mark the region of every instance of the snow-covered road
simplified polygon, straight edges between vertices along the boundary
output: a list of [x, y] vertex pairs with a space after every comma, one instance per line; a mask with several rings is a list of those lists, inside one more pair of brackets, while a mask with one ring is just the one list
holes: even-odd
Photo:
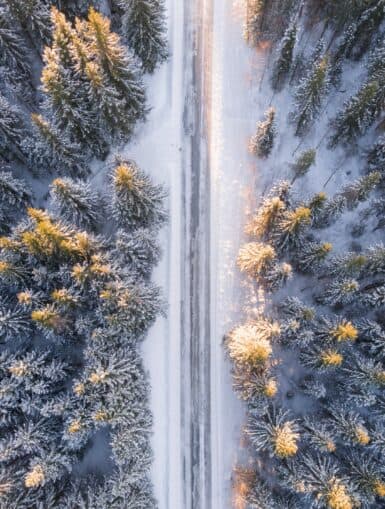
[[148, 121], [139, 133], [137, 143], [128, 147], [127, 153], [158, 181], [165, 181], [169, 188], [170, 224], [162, 236], [164, 257], [154, 279], [164, 288], [169, 307], [167, 319], [159, 319], [144, 346], [145, 361], [151, 377], [154, 420], [154, 451], [153, 480], [160, 509], [226, 509], [235, 506], [232, 500], [231, 485], [232, 468], [238, 460], [240, 437], [244, 413], [231, 388], [230, 368], [225, 358], [222, 341], [225, 333], [241, 317], [242, 287], [234, 264], [257, 173], [254, 162], [247, 154], [248, 139], [261, 112], [257, 102], [258, 84], [264, 64], [264, 55], [250, 50], [242, 40], [242, 23], [245, 7], [244, 0], [168, 0], [168, 9], [171, 58], [149, 81], [149, 100], [153, 107]]

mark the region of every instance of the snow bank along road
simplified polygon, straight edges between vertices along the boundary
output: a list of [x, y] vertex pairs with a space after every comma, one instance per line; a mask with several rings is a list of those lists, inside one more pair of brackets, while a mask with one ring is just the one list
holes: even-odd
[[160, 509], [226, 509], [232, 507], [231, 480], [232, 466], [236, 463], [240, 431], [243, 420], [242, 408], [232, 391], [229, 367], [225, 359], [222, 342], [223, 335], [240, 317], [241, 290], [235, 265], [237, 251], [241, 241], [248, 191], [254, 183], [255, 168], [247, 153], [247, 141], [258, 117], [256, 98], [251, 91], [257, 89], [258, 69], [264, 62], [242, 42], [241, 29], [245, 6], [243, 0], [168, 0], [169, 32], [172, 57], [149, 81], [149, 101], [154, 106], [135, 147], [127, 147], [128, 155], [133, 158], [158, 181], [167, 181], [170, 197], [170, 224], [163, 234], [164, 260], [155, 273], [156, 282], [164, 288], [169, 305], [168, 318], [158, 320], [144, 346], [145, 361], [150, 373], [152, 388], [152, 405], [154, 416], [154, 451], [153, 480]]

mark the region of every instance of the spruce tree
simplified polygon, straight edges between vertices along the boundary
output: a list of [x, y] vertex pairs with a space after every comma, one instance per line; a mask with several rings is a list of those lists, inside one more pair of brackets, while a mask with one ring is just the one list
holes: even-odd
[[304, 78], [300, 82], [295, 92], [295, 108], [291, 115], [291, 119], [295, 126], [295, 132], [296, 136], [302, 136], [315, 118], [317, 117], [320, 111], [323, 99], [328, 93], [330, 86], [330, 70], [329, 57], [325, 55], [316, 60]]
[[300, 153], [297, 159], [291, 166], [294, 176], [292, 180], [292, 183], [298, 178], [303, 176], [307, 174], [310, 168], [315, 162], [316, 154], [316, 150], [312, 149], [307, 149]]
[[275, 108], [271, 108], [265, 112], [265, 116], [266, 120], [264, 121], [258, 122], [257, 127], [256, 134], [250, 139], [249, 149], [251, 153], [259, 157], [264, 158], [268, 157], [272, 150], [276, 133], [275, 112]]
[[128, 45], [141, 62], [144, 72], [153, 73], [158, 64], [166, 59], [168, 54], [166, 34], [165, 11], [164, 0], [117, 0], [117, 3], [123, 13], [122, 20], [121, 33]]
[[57, 178], [52, 183], [50, 187], [50, 193], [52, 204], [59, 216], [70, 224], [74, 224], [80, 227], [95, 229], [101, 219], [103, 211], [101, 200], [97, 193], [93, 192], [89, 183], [82, 181], [75, 181], [68, 178]]
[[32, 136], [24, 142], [23, 146], [28, 155], [29, 166], [38, 174], [52, 173], [56, 171], [60, 174], [65, 174], [80, 177], [86, 175], [89, 171], [85, 162], [85, 158], [80, 145], [72, 141], [49, 121], [37, 114], [32, 114], [31, 118], [32, 122]]
[[376, 102], [376, 98], [379, 90], [379, 85], [377, 81], [370, 81], [362, 86], [358, 93], [345, 103], [343, 108], [333, 121], [331, 126], [334, 132], [330, 139], [329, 145], [333, 148], [340, 143], [348, 143], [366, 132], [373, 123], [378, 113]]
[[28, 36], [29, 41], [35, 46], [36, 50], [40, 52], [42, 47], [49, 42], [51, 29], [50, 14], [48, 6], [44, 0], [5, 0], [11, 13], [15, 20], [19, 23], [23, 30]]
[[272, 86], [274, 90], [278, 91], [282, 89], [287, 79], [290, 72], [293, 60], [293, 55], [297, 34], [297, 27], [295, 23], [291, 23], [286, 30], [278, 51], [278, 55], [273, 67], [272, 80]]
[[23, 149], [23, 143], [28, 134], [28, 129], [24, 120], [21, 110], [15, 106], [13, 106], [0, 92], [0, 153], [6, 157], [12, 155], [22, 162], [26, 163], [26, 156]]
[[121, 132], [125, 135], [131, 134], [134, 125], [138, 120], [142, 120], [146, 114], [145, 98], [145, 94], [140, 74], [132, 56], [121, 43], [119, 37], [110, 30], [110, 24], [109, 20], [91, 8], [89, 12], [87, 23], [84, 27], [85, 31], [85, 35], [89, 43], [89, 49], [94, 56], [95, 61], [106, 75], [108, 82], [116, 92], [117, 96], [122, 100], [122, 106], [126, 115], [125, 121], [121, 120], [120, 124], [108, 126], [114, 132]]
[[149, 177], [142, 172], [133, 161], [118, 161], [117, 165], [112, 173], [112, 211], [119, 225], [130, 230], [134, 230], [141, 227], [151, 227], [156, 228], [163, 224], [167, 217], [163, 205], [165, 194], [162, 186], [154, 185]]

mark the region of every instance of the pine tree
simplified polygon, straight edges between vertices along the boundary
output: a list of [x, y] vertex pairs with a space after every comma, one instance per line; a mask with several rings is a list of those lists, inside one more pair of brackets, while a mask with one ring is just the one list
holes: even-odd
[[242, 272], [244, 272], [258, 280], [262, 280], [273, 267], [276, 259], [276, 253], [273, 247], [267, 244], [252, 242], [243, 245], [240, 249], [237, 262], [238, 266]]
[[311, 212], [311, 208], [300, 206], [295, 209], [286, 211], [282, 219], [278, 225], [275, 235], [275, 242], [280, 251], [297, 247], [303, 240], [304, 234], [309, 227], [312, 221]]
[[371, 148], [367, 155], [367, 162], [369, 171], [376, 171], [380, 172], [383, 177], [385, 170], [385, 137], [381, 136]]
[[307, 149], [300, 154], [295, 162], [291, 166], [294, 176], [292, 180], [292, 183], [298, 178], [303, 176], [307, 174], [311, 166], [314, 165], [316, 156], [316, 150], [312, 149]]
[[6, 156], [11, 154], [24, 163], [26, 162], [26, 157], [23, 150], [23, 141], [28, 135], [28, 130], [21, 112], [17, 107], [10, 104], [4, 96], [0, 94], [0, 153]]
[[308, 347], [301, 352], [300, 356], [300, 360], [303, 365], [310, 368], [315, 369], [319, 371], [330, 371], [334, 369], [340, 368], [344, 360], [343, 354], [336, 348], [332, 347], [325, 347], [314, 345], [313, 344], [310, 348]]
[[376, 99], [379, 89], [379, 85], [377, 81], [370, 81], [362, 86], [358, 93], [345, 103], [343, 108], [338, 114], [331, 125], [334, 132], [330, 139], [329, 145], [333, 148], [340, 143], [348, 143], [366, 132], [374, 121], [378, 113], [376, 105]]
[[43, 0], [5, 0], [12, 15], [20, 25], [25, 33], [28, 34], [28, 38], [39, 52], [43, 46], [49, 42], [51, 28], [49, 8]]
[[266, 12], [265, 12], [268, 8], [268, 4], [267, 0], [252, 0], [247, 7], [247, 17], [244, 30], [244, 35], [246, 40], [249, 44], [254, 46], [258, 43], [262, 36], [264, 29], [264, 19]]
[[254, 447], [258, 450], [268, 450], [272, 456], [282, 459], [286, 459], [295, 455], [298, 451], [299, 429], [297, 423], [293, 420], [289, 420], [288, 412], [277, 411], [272, 407], [262, 419], [260, 416], [249, 418], [247, 433]]
[[0, 304], [0, 339], [2, 342], [15, 341], [19, 338], [21, 338], [27, 334], [30, 330], [30, 326], [28, 318], [23, 310], [17, 306], [12, 308], [7, 302], [3, 301]]
[[89, 171], [84, 160], [84, 155], [79, 144], [70, 141], [66, 135], [64, 134], [51, 123], [38, 114], [31, 115], [32, 123], [32, 137], [24, 142], [23, 146], [28, 155], [29, 166], [37, 173], [51, 173], [54, 171], [79, 177], [85, 175]]
[[70, 224], [74, 224], [80, 227], [95, 229], [101, 219], [103, 211], [101, 200], [97, 193], [93, 192], [89, 183], [82, 181], [75, 181], [68, 178], [58, 178], [53, 181], [50, 187], [50, 194], [52, 203], [59, 216]]
[[141, 61], [144, 72], [154, 72], [157, 65], [166, 59], [168, 55], [166, 35], [165, 10], [164, 0], [118, 0], [117, 4], [123, 12], [121, 32], [129, 47], [133, 50], [135, 54]]
[[304, 432], [305, 437], [313, 447], [314, 447], [320, 452], [328, 454], [332, 453], [336, 451], [336, 445], [331, 433], [325, 423], [314, 419], [314, 421], [306, 417], [302, 423], [305, 433]]
[[343, 305], [349, 304], [354, 302], [357, 298], [358, 293], [360, 288], [359, 284], [356, 280], [352, 279], [343, 279], [341, 280], [337, 280], [333, 282], [325, 289], [323, 293], [317, 296], [317, 301], [325, 305], [334, 306], [338, 304]]
[[355, 493], [353, 488], [346, 477], [343, 476], [335, 462], [329, 458], [318, 455], [314, 457], [309, 455], [305, 455], [300, 458], [299, 463], [294, 466], [295, 474], [295, 481], [292, 485], [294, 490], [305, 495], [310, 504], [315, 507], [331, 509], [353, 509], [355, 502]]
[[353, 253], [347, 253], [342, 255], [338, 255], [331, 260], [327, 267], [327, 274], [331, 276], [336, 276], [346, 278], [352, 278], [360, 279], [365, 273], [367, 269], [368, 258], [365, 254], [357, 253], [351, 252]]
[[19, 84], [22, 85], [21, 81], [24, 81], [23, 87], [24, 91], [29, 85], [27, 82], [31, 80], [30, 67], [30, 63], [27, 54], [27, 50], [23, 41], [20, 33], [14, 26], [6, 10], [2, 10], [0, 6], [0, 66], [4, 65], [7, 70], [8, 78], [15, 85]]
[[11, 172], [5, 171], [0, 171], [0, 208], [2, 209], [7, 207], [12, 208], [17, 208], [19, 209], [24, 207], [31, 202], [32, 193], [27, 184], [23, 181], [14, 177]]
[[280, 332], [279, 324], [261, 318], [256, 321], [252, 322], [236, 327], [229, 335], [227, 339], [227, 345], [230, 357], [237, 363], [243, 364], [263, 365], [268, 361], [272, 354], [272, 349], [271, 340], [279, 336]]
[[369, 175], [362, 177], [356, 181], [349, 185], [344, 188], [340, 194], [344, 197], [349, 208], [353, 209], [361, 202], [365, 201], [373, 190], [377, 187], [381, 180], [381, 174], [378, 172], [371, 172]]
[[293, 60], [293, 54], [297, 36], [297, 26], [293, 21], [286, 30], [278, 51], [278, 55], [273, 67], [272, 82], [272, 86], [274, 90], [278, 91], [282, 89], [287, 79], [290, 72]]
[[127, 233], [123, 231], [118, 231], [116, 238], [116, 255], [121, 260], [122, 264], [128, 266], [134, 271], [145, 278], [149, 278], [152, 268], [160, 261], [161, 251], [156, 236], [151, 229], [140, 228], [131, 233]]
[[264, 239], [269, 237], [274, 231], [275, 226], [281, 219], [286, 206], [284, 202], [280, 198], [276, 196], [277, 197], [265, 198], [254, 216], [248, 224], [245, 230], [248, 235], [253, 236], [259, 239]]
[[329, 75], [330, 71], [329, 56], [323, 56], [316, 60], [307, 74], [300, 82], [295, 93], [295, 108], [291, 115], [291, 119], [296, 127], [295, 132], [296, 136], [302, 136], [308, 128], [312, 122], [318, 115], [320, 111], [323, 99], [329, 91], [330, 85], [330, 79]]
[[353, 445], [367, 446], [370, 442], [370, 434], [362, 418], [358, 413], [351, 411], [344, 406], [327, 408], [331, 416], [329, 420], [331, 428], [337, 438], [347, 441]]
[[149, 177], [142, 172], [133, 161], [120, 161], [112, 172], [112, 189], [113, 193], [112, 202], [112, 211], [119, 225], [130, 230], [134, 230], [141, 227], [151, 227], [156, 228], [163, 224], [167, 217], [163, 207], [163, 202], [165, 197], [165, 193], [162, 186], [154, 185]]
[[304, 272], [308, 272], [313, 274], [318, 272], [325, 264], [325, 262], [330, 253], [332, 249], [332, 244], [326, 242], [322, 243], [316, 242], [307, 242], [302, 248], [300, 252], [296, 257], [295, 261], [300, 270]]
[[383, 499], [385, 496], [385, 482], [383, 470], [381, 464], [375, 461], [371, 456], [354, 453], [348, 457], [349, 477], [352, 483], [353, 483], [358, 487], [363, 504], [368, 505], [376, 504], [376, 500]]
[[251, 153], [259, 157], [264, 158], [268, 157], [272, 150], [276, 133], [275, 114], [275, 108], [271, 108], [266, 111], [265, 116], [266, 120], [258, 123], [256, 133], [250, 140], [249, 149]]
[[89, 41], [89, 49], [95, 56], [95, 61], [100, 67], [107, 77], [108, 81], [115, 90], [122, 102], [122, 106], [126, 115], [125, 122], [115, 126], [111, 125], [109, 126], [112, 131], [119, 131], [126, 135], [131, 134], [133, 126], [137, 121], [144, 118], [146, 111], [144, 90], [140, 75], [135, 65], [133, 58], [121, 44], [118, 36], [110, 31], [110, 21], [91, 8], [89, 12], [87, 24], [85, 25], [86, 36]]

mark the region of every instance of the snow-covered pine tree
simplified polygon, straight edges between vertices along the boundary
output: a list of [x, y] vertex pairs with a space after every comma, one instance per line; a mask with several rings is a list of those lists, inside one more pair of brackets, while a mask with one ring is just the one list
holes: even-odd
[[57, 178], [51, 183], [50, 190], [51, 200], [55, 210], [59, 216], [70, 224], [74, 224], [80, 227], [86, 228], [95, 229], [100, 222], [103, 212], [102, 202], [99, 195], [92, 190], [90, 183], [83, 181], [77, 181], [67, 178]]
[[237, 264], [241, 271], [261, 282], [264, 278], [273, 268], [277, 257], [276, 253], [273, 247], [264, 243], [253, 242], [244, 244], [240, 249], [238, 256]]
[[331, 126], [334, 132], [330, 138], [329, 145], [332, 148], [341, 143], [348, 143], [366, 132], [373, 123], [378, 113], [376, 102], [376, 98], [379, 91], [379, 85], [377, 81], [369, 81], [363, 85], [356, 95], [347, 101], [345, 103], [342, 110], [337, 114], [336, 118], [332, 121]]
[[28, 129], [27, 127], [21, 111], [18, 107], [13, 105], [0, 93], [0, 154], [2, 154], [6, 160], [11, 156], [13, 156], [23, 163], [26, 163], [26, 156], [23, 149], [23, 141], [28, 135]]
[[0, 208], [10, 207], [11, 208], [22, 208], [30, 203], [32, 196], [32, 192], [27, 184], [22, 180], [15, 178], [11, 172], [7, 171], [0, 171]]
[[260, 317], [253, 321], [239, 326], [231, 331], [227, 338], [227, 346], [230, 357], [237, 364], [241, 364], [257, 366], [257, 365], [264, 366], [268, 361], [273, 353], [271, 341], [279, 336], [281, 331], [279, 324], [263, 317]]
[[39, 53], [44, 45], [49, 42], [51, 33], [51, 25], [49, 7], [44, 0], [4, 0], [14, 18], [20, 25], [23, 31], [23, 33], [27, 35], [29, 41]]
[[296, 125], [295, 132], [296, 136], [302, 136], [320, 112], [322, 101], [327, 94], [330, 88], [330, 69], [329, 58], [326, 54], [315, 60], [315, 61], [306, 75], [300, 82], [295, 91], [295, 98], [294, 109], [291, 115], [291, 121]]
[[340, 280], [338, 279], [330, 284], [326, 288], [322, 293], [317, 296], [317, 301], [322, 304], [330, 306], [334, 306], [338, 304], [342, 305], [349, 304], [355, 301], [359, 294], [360, 286], [358, 282], [354, 279], [344, 279]]
[[293, 60], [293, 54], [297, 36], [297, 28], [296, 23], [292, 22], [286, 30], [278, 51], [278, 55], [274, 64], [271, 81], [272, 81], [272, 86], [274, 90], [278, 91], [282, 89], [287, 79], [290, 72]]
[[380, 136], [368, 152], [367, 156], [368, 171], [379, 171], [384, 179], [385, 172], [385, 136]]
[[133, 230], [143, 227], [151, 227], [156, 229], [163, 224], [166, 219], [167, 215], [163, 207], [163, 203], [165, 196], [165, 192], [162, 186], [153, 184], [150, 178], [140, 170], [134, 162], [122, 160], [118, 161], [112, 173], [112, 211], [119, 225], [129, 230]]
[[38, 114], [32, 114], [31, 118], [32, 122], [32, 136], [24, 141], [23, 147], [28, 156], [28, 163], [32, 170], [38, 174], [44, 174], [56, 172], [60, 174], [70, 175], [76, 177], [81, 177], [89, 173], [81, 147], [78, 143], [70, 141], [67, 135], [54, 126], [53, 123], [47, 120]]
[[325, 262], [330, 253], [332, 249], [332, 244], [325, 242], [322, 243], [318, 242], [307, 242], [302, 247], [300, 251], [295, 258], [295, 262], [300, 270], [304, 272], [308, 272], [313, 274], [319, 272], [321, 268], [325, 266]]
[[292, 183], [298, 178], [306, 175], [312, 165], [314, 165], [316, 157], [316, 149], [306, 149], [300, 153], [295, 162], [291, 166], [294, 176], [292, 180]]
[[0, 5], [0, 66], [5, 66], [9, 75], [10, 82], [17, 84], [24, 81], [24, 89], [31, 85], [28, 83], [31, 79], [30, 70], [30, 64], [25, 45], [21, 35], [12, 22], [11, 17], [8, 15], [7, 10]]
[[288, 476], [287, 481], [295, 491], [305, 497], [305, 502], [314, 508], [331, 509], [336, 509], [341, 508], [348, 509], [352, 509], [357, 501], [354, 487], [343, 474], [337, 465], [335, 460], [327, 456], [315, 455], [306, 454], [301, 456], [293, 467], [296, 476]]
[[289, 250], [298, 247], [303, 240], [305, 232], [307, 231], [311, 224], [312, 220], [312, 212], [310, 208], [303, 206], [299, 206], [294, 209], [285, 211], [282, 219], [277, 226], [274, 239], [275, 245], [279, 251]]
[[286, 205], [284, 201], [277, 196], [274, 196], [265, 198], [254, 216], [245, 228], [245, 232], [249, 235], [257, 238], [258, 239], [268, 239], [274, 231], [275, 227], [282, 218]]
[[128, 45], [141, 62], [144, 72], [152, 73], [159, 64], [167, 58], [168, 54], [166, 31], [165, 9], [164, 0], [115, 0], [118, 6], [123, 13], [121, 28], [121, 34]]
[[130, 233], [122, 231], [117, 232], [115, 243], [116, 245], [116, 255], [121, 261], [123, 265], [128, 265], [134, 271], [145, 278], [149, 278], [153, 267], [158, 263], [161, 253], [160, 247], [155, 234], [151, 229], [145, 228], [139, 228]]
[[250, 417], [246, 431], [248, 436], [256, 450], [267, 450], [273, 456], [280, 459], [287, 459], [295, 455], [298, 450], [298, 442], [300, 437], [299, 432], [299, 428], [295, 420], [290, 420], [288, 412], [279, 411], [274, 408], [270, 408], [268, 412], [261, 418], [260, 416]]
[[268, 157], [272, 150], [276, 133], [275, 112], [275, 108], [269, 108], [265, 113], [265, 120], [258, 122], [255, 135], [251, 139], [249, 145], [249, 149], [251, 153], [259, 157], [264, 158]]
[[126, 115], [124, 123], [123, 120], [117, 125], [108, 125], [112, 132], [118, 133], [123, 133], [125, 136], [130, 135], [136, 122], [144, 118], [146, 112], [145, 93], [141, 77], [133, 57], [122, 44], [118, 36], [110, 30], [110, 21], [92, 8], [91, 7], [88, 17], [86, 25], [84, 25], [85, 35], [88, 45], [89, 50], [94, 57], [94, 61], [98, 64], [107, 78], [108, 82], [112, 87], [121, 101], [121, 105]]

